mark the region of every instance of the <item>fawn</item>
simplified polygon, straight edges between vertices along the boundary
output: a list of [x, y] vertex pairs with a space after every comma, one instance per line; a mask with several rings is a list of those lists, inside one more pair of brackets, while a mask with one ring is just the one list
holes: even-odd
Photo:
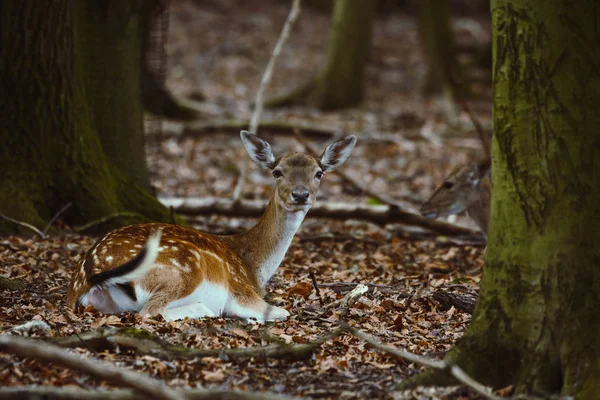
[[67, 296], [67, 306], [75, 309], [79, 305], [91, 305], [103, 313], [134, 311], [146, 316], [162, 315], [166, 320], [224, 315], [260, 321], [285, 319], [290, 315], [287, 310], [268, 304], [263, 298], [263, 288], [278, 268], [306, 214], [314, 203], [323, 175], [338, 168], [349, 156], [356, 143], [356, 136], [348, 136], [329, 145], [318, 159], [307, 154], [292, 153], [276, 159], [269, 143], [249, 132], [241, 131], [241, 139], [250, 157], [259, 167], [271, 170], [276, 182], [276, 187], [264, 214], [255, 226], [247, 232], [228, 236], [203, 233], [190, 228], [160, 223], [149, 223], [130, 226], [112, 231], [95, 243], [79, 263], [77, 270], [70, 283]]
[[420, 213], [424, 216], [430, 218], [435, 218], [457, 214], [465, 210], [469, 216], [478, 226], [487, 238], [490, 206], [491, 188], [490, 181], [485, 172], [481, 168], [474, 164], [460, 166], [454, 169], [446, 178], [442, 184], [438, 187], [430, 198], [424, 203], [420, 209]]

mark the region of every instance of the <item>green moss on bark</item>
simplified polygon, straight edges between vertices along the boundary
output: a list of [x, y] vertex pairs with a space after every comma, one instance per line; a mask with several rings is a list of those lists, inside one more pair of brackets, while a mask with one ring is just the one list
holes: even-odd
[[[136, 212], [158, 221], [170, 221], [170, 212], [135, 184], [107, 159], [98, 138], [98, 121], [113, 118], [117, 121], [124, 121], [129, 113], [138, 113], [128, 117], [136, 121], [141, 119], [141, 97], [132, 95], [130, 102], [139, 104], [133, 108], [113, 109], [99, 106], [96, 98], [92, 94], [93, 86], [87, 81], [102, 72], [100, 68], [89, 68], [90, 49], [81, 47], [90, 42], [81, 37], [98, 34], [81, 29], [88, 24], [88, 15], [79, 8], [84, 2], [53, 0], [42, 8], [33, 3], [8, 0], [0, 4], [0, 33], [4, 54], [0, 62], [0, 111], [3, 123], [0, 128], [0, 182], [0, 209], [3, 214], [42, 228], [59, 209], [69, 202], [74, 203], [62, 217], [69, 223], [78, 225], [119, 212], [127, 211]], [[107, 80], [105, 90], [117, 97], [120, 80]], [[0, 232], [23, 231], [16, 224], [0, 221]], [[129, 136], [128, 124], [113, 126], [116, 135]]]
[[541, 3], [533, 0], [492, 1], [494, 36], [494, 104], [493, 177], [494, 185], [486, 261], [478, 302], [468, 331], [449, 357], [476, 379], [495, 388], [514, 384], [518, 393], [556, 393], [584, 397], [594, 391], [600, 357], [600, 326], [594, 317], [600, 304], [600, 234], [597, 227], [600, 222], [600, 179], [597, 166], [600, 162], [598, 126], [600, 122], [597, 106], [600, 102], [600, 49], [595, 16], [600, 15], [600, 5], [593, 2], [566, 3], [556, 0]]

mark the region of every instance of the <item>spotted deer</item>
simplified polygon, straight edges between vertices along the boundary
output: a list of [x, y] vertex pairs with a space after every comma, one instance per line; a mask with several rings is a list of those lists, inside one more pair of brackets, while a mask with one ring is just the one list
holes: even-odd
[[335, 170], [347, 159], [356, 143], [356, 136], [348, 136], [329, 145], [318, 159], [304, 153], [292, 153], [279, 158], [275, 157], [268, 142], [247, 131], [241, 131], [241, 139], [250, 157], [260, 168], [270, 169], [277, 185], [264, 214], [253, 228], [244, 233], [233, 235], [216, 235], [200, 232], [190, 228], [162, 223], [149, 223], [130, 226], [112, 231], [95, 243], [79, 263], [68, 289], [67, 305], [72, 308], [91, 305], [105, 314], [133, 311], [149, 317], [160, 314], [167, 320], [225, 315], [260, 321], [286, 319], [289, 315], [287, 310], [268, 304], [263, 298], [263, 288], [278, 268], [306, 214], [314, 203], [322, 179], [325, 173]]
[[490, 181], [486, 174], [486, 171], [474, 164], [460, 166], [456, 168], [447, 176], [442, 184], [438, 187], [430, 198], [424, 203], [420, 209], [420, 213], [424, 216], [430, 218], [437, 218], [457, 214], [465, 210], [469, 216], [477, 225], [487, 238], [487, 236], [490, 207], [491, 188]]

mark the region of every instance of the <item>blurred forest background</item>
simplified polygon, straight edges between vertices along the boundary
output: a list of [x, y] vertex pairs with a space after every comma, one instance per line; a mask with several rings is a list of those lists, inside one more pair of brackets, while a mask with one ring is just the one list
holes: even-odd
[[[2, 124], [0, 155], [0, 333], [0, 398], [197, 398], [282, 399], [292, 395], [310, 398], [470, 399], [512, 395], [513, 391], [559, 392], [566, 371], [564, 394], [580, 389], [570, 377], [588, 374], [592, 367], [567, 369], [582, 351], [558, 351], [557, 336], [573, 343], [575, 325], [595, 338], [596, 327], [554, 317], [562, 305], [583, 314], [599, 301], [579, 298], [600, 292], [576, 284], [592, 284], [597, 274], [589, 269], [596, 250], [583, 262], [572, 261], [587, 248], [599, 248], [583, 226], [596, 209], [584, 200], [600, 193], [588, 175], [572, 184], [567, 179], [591, 164], [594, 114], [569, 113], [561, 131], [588, 133], [562, 142], [551, 128], [573, 104], [589, 110], [596, 100], [598, 31], [587, 17], [591, 2], [572, 9], [557, 0], [547, 10], [527, 0], [496, 3], [495, 27], [503, 36], [495, 45], [498, 108], [503, 140], [494, 151], [494, 177], [503, 189], [487, 252], [488, 285], [474, 309], [482, 277], [486, 236], [463, 214], [439, 222], [420, 216], [418, 210], [454, 168], [467, 163], [490, 167], [492, 127], [492, 19], [488, 0], [305, 0], [275, 66], [265, 95], [262, 116], [255, 111], [264, 73], [290, 10], [290, 1], [208, 0], [78, 1], [55, 0], [45, 4], [7, 0], [0, 3], [2, 56], [0, 60], [0, 108]], [[250, 164], [238, 136], [259, 114], [258, 134], [272, 143], [276, 155], [294, 151], [314, 152], [341, 135], [356, 134], [359, 144], [340, 172], [326, 175], [314, 209], [299, 230], [277, 274], [267, 286], [267, 300], [290, 311], [290, 320], [262, 325], [245, 325], [235, 319], [213, 318], [167, 322], [134, 314], [104, 315], [90, 308], [78, 315], [65, 307], [64, 296], [74, 266], [103, 231], [146, 220], [172, 222], [219, 234], [237, 233], [254, 225], [272, 191], [272, 176]], [[455, 359], [492, 389], [423, 373], [423, 360], [397, 358], [397, 348], [427, 356], [425, 364], [451, 373]], [[575, 225], [551, 224], [550, 204], [573, 217], [576, 207], [589, 206]], [[41, 346], [9, 341], [20, 335], [38, 337], [71, 351], [47, 355]], [[580, 90], [563, 104], [567, 91], [554, 90], [554, 75]], [[475, 311], [477, 324], [459, 351], [449, 352], [466, 331]], [[530, 136], [546, 144], [543, 150], [511, 153], [511, 148], [528, 149]], [[561, 265], [569, 263], [581, 273], [566, 275], [551, 256], [556, 248]], [[580, 146], [583, 162], [563, 156], [570, 145]], [[574, 252], [561, 232], [568, 232], [580, 239]], [[539, 200], [570, 195], [581, 197], [564, 203]], [[86, 356], [73, 362], [57, 361], [62, 353]], [[107, 361], [101, 369], [85, 364], [85, 359]], [[536, 254], [521, 246], [538, 238]], [[520, 107], [519, 101], [534, 101], [537, 107]], [[548, 33], [540, 21], [559, 27]], [[593, 381], [583, 388], [594, 394]], [[433, 389], [420, 384], [450, 385]], [[514, 317], [518, 329], [505, 322]]]

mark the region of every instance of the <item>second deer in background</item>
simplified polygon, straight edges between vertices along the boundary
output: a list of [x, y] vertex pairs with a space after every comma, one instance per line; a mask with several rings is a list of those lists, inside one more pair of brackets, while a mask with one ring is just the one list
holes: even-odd
[[424, 203], [420, 209], [420, 213], [427, 218], [437, 218], [457, 214], [466, 210], [468, 215], [477, 225], [487, 238], [490, 207], [491, 191], [491, 185], [488, 177], [486, 168], [482, 168], [475, 164], [470, 164], [457, 167], [451, 172], [428, 200]]

